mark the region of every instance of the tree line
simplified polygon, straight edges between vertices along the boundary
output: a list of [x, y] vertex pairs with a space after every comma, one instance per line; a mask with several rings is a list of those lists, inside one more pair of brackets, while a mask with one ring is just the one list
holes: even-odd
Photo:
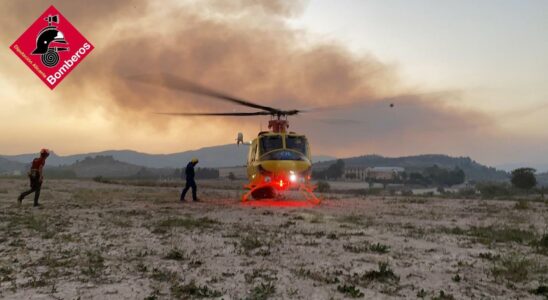
[[[398, 174], [391, 179], [379, 179], [371, 178], [370, 180], [383, 183], [396, 183], [422, 185], [450, 186], [454, 185], [461, 184], [465, 181], [465, 174], [463, 170], [457, 167], [450, 169], [442, 168], [436, 165], [434, 165], [421, 171], [409, 172], [403, 172]], [[324, 170], [312, 171], [312, 177], [317, 180], [322, 180], [331, 179], [331, 180], [343, 178], [345, 167], [345, 163], [341, 158]], [[348, 174], [350, 179], [352, 174]]]

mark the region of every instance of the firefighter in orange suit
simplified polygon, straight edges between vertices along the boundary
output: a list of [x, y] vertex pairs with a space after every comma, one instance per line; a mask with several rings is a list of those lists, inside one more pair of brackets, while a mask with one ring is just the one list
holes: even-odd
[[31, 168], [28, 174], [30, 181], [30, 189], [22, 193], [18, 198], [18, 203], [21, 204], [22, 200], [28, 195], [35, 192], [34, 199], [34, 207], [39, 206], [38, 200], [40, 195], [41, 187], [43, 180], [43, 170], [46, 160], [49, 155], [49, 150], [43, 148], [40, 152], [40, 156], [36, 158], [32, 161]]

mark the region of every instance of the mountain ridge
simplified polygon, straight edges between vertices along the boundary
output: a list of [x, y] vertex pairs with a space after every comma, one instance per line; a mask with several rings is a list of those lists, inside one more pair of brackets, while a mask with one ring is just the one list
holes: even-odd
[[[132, 165], [122, 167], [129, 172], [119, 173], [109, 169], [109, 174], [123, 174], [134, 173], [137, 169], [142, 167], [154, 169], [174, 169], [184, 167], [189, 160], [197, 156], [200, 160], [200, 167], [207, 168], [222, 168], [246, 165], [248, 147], [230, 144], [203, 148], [188, 151], [166, 154], [151, 154], [130, 150], [112, 150], [63, 156], [59, 156], [54, 153], [48, 159], [47, 167], [69, 167], [90, 158], [101, 157], [111, 157], [116, 161]], [[443, 154], [427, 154], [398, 157], [386, 157], [376, 154], [343, 158], [347, 167], [376, 167], [380, 166], [399, 167], [404, 167], [407, 172], [412, 172], [436, 165], [440, 167], [452, 169], [457, 167], [462, 169], [465, 173], [467, 180], [486, 181], [508, 181], [508, 173], [495, 168], [483, 165], [473, 160], [469, 157], [453, 157]], [[0, 173], [8, 173], [12, 171], [18, 171], [25, 172], [29, 164], [37, 154], [22, 154], [20, 155], [0, 155]], [[314, 169], [319, 170], [326, 168], [336, 160], [333, 156], [314, 156]]]
[[[175, 168], [184, 166], [194, 157], [200, 158], [200, 166], [211, 168], [229, 167], [246, 164], [248, 148], [244, 145], [227, 144], [217, 146], [205, 147], [193, 150], [164, 154], [151, 154], [128, 149], [122, 150], [108, 150], [96, 152], [60, 156], [53, 152], [48, 159], [48, 165], [55, 166], [71, 165], [88, 157], [107, 156], [111, 156], [116, 160], [130, 164], [152, 168]], [[0, 156], [10, 161], [27, 164], [38, 155], [33, 153], [31, 154], [7, 155], [0, 155]], [[314, 161], [320, 161], [332, 159], [335, 157], [321, 155], [312, 157]]]

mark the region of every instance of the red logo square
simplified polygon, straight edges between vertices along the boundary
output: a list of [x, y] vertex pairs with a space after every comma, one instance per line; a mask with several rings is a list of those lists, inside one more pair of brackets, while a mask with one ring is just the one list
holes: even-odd
[[51, 6], [9, 47], [50, 89], [54, 89], [94, 48], [92, 44], [53, 6]]

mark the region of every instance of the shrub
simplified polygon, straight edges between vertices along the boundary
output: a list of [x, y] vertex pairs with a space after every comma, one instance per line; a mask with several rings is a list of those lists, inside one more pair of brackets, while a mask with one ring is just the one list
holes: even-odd
[[331, 189], [331, 188], [328, 182], [324, 181], [319, 181], [317, 186], [318, 192], [322, 193], [326, 193], [330, 191]]
[[344, 294], [349, 297], [354, 298], [360, 298], [364, 296], [364, 293], [359, 290], [359, 289], [352, 285], [339, 285], [336, 290]]
[[175, 260], [180, 261], [185, 259], [185, 255], [184, 251], [181, 250], [176, 248], [174, 248], [170, 250], [164, 258], [164, 259], [171, 260]]
[[387, 245], [382, 244], [378, 243], [370, 245], [369, 250], [373, 252], [382, 253], [387, 253], [390, 251], [390, 247]]
[[274, 284], [270, 283], [261, 283], [261, 284], [254, 287], [250, 292], [250, 298], [248, 299], [263, 300], [267, 299], [274, 294], [276, 290]]
[[514, 205], [514, 208], [520, 210], [525, 210], [529, 208], [529, 204], [527, 200], [521, 199]]
[[546, 299], [548, 299], [548, 286], [544, 285], [539, 285], [539, 287], [530, 291], [530, 293], [537, 295], [544, 296], [545, 296]]
[[442, 290], [441, 289], [438, 296], [435, 296], [431, 299], [434, 300], [455, 300], [455, 297], [451, 294], [444, 294], [446, 293]]
[[378, 266], [379, 270], [372, 270], [367, 272], [361, 276], [361, 279], [369, 282], [372, 281], [387, 282], [391, 281], [395, 281], [395, 282], [399, 281], [399, 278], [393, 271], [390, 267], [388, 262], [379, 262]]
[[188, 296], [198, 298], [217, 298], [222, 296], [222, 293], [216, 290], [212, 289], [207, 286], [201, 286], [197, 285], [193, 280], [189, 284], [183, 285], [173, 284], [171, 288], [172, 296], [179, 299], [179, 298], [186, 299], [184, 296]]
[[246, 253], [255, 249], [259, 248], [263, 246], [263, 242], [260, 240], [255, 236], [246, 236], [242, 238], [241, 237], [240, 245], [242, 248]]
[[476, 190], [473, 188], [466, 188], [458, 191], [458, 195], [462, 197], [471, 197], [475, 195], [476, 195]]
[[531, 269], [533, 265], [532, 261], [524, 256], [521, 256], [517, 254], [510, 254], [500, 259], [492, 268], [491, 271], [495, 278], [503, 278], [509, 281], [515, 282], [519, 282], [527, 280]]
[[513, 194], [508, 184], [494, 183], [482, 183], [477, 185], [477, 189], [479, 190], [482, 197], [483, 198], [489, 199], [497, 197], [508, 197], [512, 195]]

